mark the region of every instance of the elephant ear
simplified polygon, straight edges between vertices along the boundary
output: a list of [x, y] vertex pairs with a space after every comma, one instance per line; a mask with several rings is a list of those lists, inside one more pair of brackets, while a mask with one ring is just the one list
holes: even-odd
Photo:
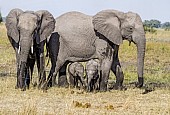
[[7, 30], [7, 32], [8, 36], [9, 36], [14, 39], [14, 40], [17, 44], [19, 41], [19, 32], [17, 26], [18, 20], [18, 16], [22, 13], [24, 12], [20, 9], [12, 9], [9, 13], [6, 18], [6, 25], [5, 23]]
[[125, 16], [123, 12], [121, 12], [114, 10], [105, 10], [103, 11], [102, 11], [98, 13], [94, 16], [93, 15], [93, 19], [92, 22], [95, 30], [103, 35], [108, 39], [115, 44], [119, 45], [122, 44], [123, 41], [121, 33], [121, 27], [120, 29], [121, 24], [124, 20]]
[[37, 14], [40, 20], [39, 21], [39, 28], [38, 26], [40, 36], [39, 40], [37, 42], [39, 43], [43, 41], [48, 38], [49, 35], [54, 31], [55, 25], [55, 20], [52, 14], [46, 10], [41, 10], [34, 13]]

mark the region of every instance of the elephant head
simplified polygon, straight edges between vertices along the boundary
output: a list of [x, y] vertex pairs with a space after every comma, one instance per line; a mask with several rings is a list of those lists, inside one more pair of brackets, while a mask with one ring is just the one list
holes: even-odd
[[[31, 46], [33, 46], [33, 44], [39, 44], [47, 38], [51, 33], [54, 29], [55, 25], [55, 20], [52, 15], [52, 14], [45, 10], [41, 10], [36, 12], [31, 11], [27, 11], [23, 12], [22, 10], [18, 9], [14, 9], [10, 11], [6, 19], [6, 22], [7, 34], [10, 40], [14, 42], [11, 42], [14, 48], [17, 50], [16, 53], [18, 59], [17, 63], [19, 70], [19, 76], [23, 79], [24, 79], [24, 72], [26, 68], [27, 61], [28, 55], [31, 50]], [[20, 83], [20, 88], [23, 88], [24, 84], [24, 80], [21, 80]], [[13, 43], [16, 44], [18, 45], [13, 45]], [[32, 50], [32, 54], [33, 52], [35, 50]]]
[[99, 76], [100, 72], [99, 74], [100, 70], [99, 71], [100, 67], [99, 61], [92, 59], [90, 60], [86, 63], [86, 70], [87, 84], [87, 91], [89, 91], [89, 92], [98, 88], [98, 82], [96, 81], [99, 81]]
[[78, 65], [75, 67], [75, 71], [74, 75], [76, 76], [80, 76], [82, 79], [84, 75], [84, 67], [82, 65]]
[[107, 39], [108, 40], [117, 45], [123, 44], [122, 43], [123, 40], [127, 40], [131, 43], [132, 41], [137, 47], [137, 66], [138, 80], [137, 87], [139, 87], [143, 86], [143, 75], [144, 63], [145, 51], [145, 47], [146, 43], [145, 34], [142, 21], [139, 15], [135, 13], [131, 12], [124, 13], [119, 11], [113, 10], [105, 10], [98, 13], [94, 16], [93, 17], [93, 21], [94, 29], [98, 32], [106, 37]]

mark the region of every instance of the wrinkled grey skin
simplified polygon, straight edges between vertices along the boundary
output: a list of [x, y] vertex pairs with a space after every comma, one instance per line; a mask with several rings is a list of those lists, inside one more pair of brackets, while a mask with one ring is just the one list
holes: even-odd
[[99, 86], [99, 79], [100, 75], [99, 77], [100, 73], [100, 63], [93, 59], [89, 60], [86, 64], [86, 68], [85, 66], [86, 69], [86, 73], [87, 83], [87, 91], [90, 92], [93, 90], [97, 90], [99, 88], [98, 84]]
[[[37, 61], [38, 72], [39, 76], [39, 86], [44, 80], [45, 82], [46, 75], [45, 77], [44, 58], [44, 46], [46, 38], [49, 36], [54, 29], [55, 24], [55, 20], [52, 15], [48, 11], [44, 10], [36, 11], [38, 12], [29, 11], [23, 12], [22, 10], [18, 9], [14, 9], [9, 12], [9, 13], [6, 19], [6, 23], [7, 33], [10, 43], [11, 41], [12, 46], [14, 49], [16, 54], [17, 72], [17, 83], [16, 88], [21, 88], [19, 89], [25, 90], [27, 84], [28, 85], [30, 84], [26, 82], [30, 80], [30, 75], [32, 76], [35, 60]], [[31, 71], [31, 73], [28, 72]]]
[[[50, 55], [55, 55], [55, 60], [51, 63], [56, 63], [52, 67], [50, 73], [48, 77], [49, 84], [51, 85], [55, 84], [55, 78], [60, 68], [68, 61], [74, 61], [72, 62], [81, 61], [86, 61], [90, 59], [99, 59], [101, 66], [101, 74], [99, 86], [100, 91], [107, 91], [107, 84], [109, 76], [110, 68], [115, 75], [116, 75], [116, 68], [118, 64], [121, 68], [118, 56], [119, 45], [122, 44], [123, 40], [127, 40], [136, 44], [137, 48], [137, 65], [138, 81], [136, 84], [137, 87], [143, 87], [143, 69], [144, 65], [145, 47], [145, 34], [141, 18], [138, 14], [131, 12], [124, 13], [119, 11], [113, 10], [105, 10], [100, 12], [93, 16], [86, 15], [82, 13], [78, 12], [69, 12], [62, 15], [57, 18], [56, 21], [54, 33], [52, 34], [50, 39], [56, 39], [57, 43], [53, 42], [50, 49], [53, 53]], [[123, 80], [123, 76], [116, 76], [116, 88], [117, 87], [122, 87]], [[57, 48], [53, 47], [57, 44], [58, 46]], [[61, 81], [60, 75], [58, 80]]]
[[80, 80], [80, 87], [84, 88], [82, 87], [86, 85], [83, 76], [84, 78], [84, 67], [81, 63], [77, 62], [73, 62], [75, 63], [71, 63], [68, 67], [69, 81], [71, 87], [75, 87], [78, 88], [78, 84]]

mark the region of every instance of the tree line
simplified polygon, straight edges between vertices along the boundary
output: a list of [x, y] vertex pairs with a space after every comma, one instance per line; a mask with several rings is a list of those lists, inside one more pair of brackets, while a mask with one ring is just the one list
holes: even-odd
[[170, 22], [161, 23], [161, 21], [154, 19], [150, 19], [152, 20], [144, 20], [143, 24], [144, 26], [145, 31], [148, 32], [155, 33], [156, 31], [155, 27], [156, 28], [161, 28], [165, 30], [166, 31], [170, 31]]

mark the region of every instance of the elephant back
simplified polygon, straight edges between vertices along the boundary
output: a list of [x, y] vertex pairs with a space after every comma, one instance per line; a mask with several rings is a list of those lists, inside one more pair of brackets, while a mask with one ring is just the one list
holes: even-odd
[[[64, 37], [70, 38], [70, 42], [71, 41], [73, 40], [74, 42], [74, 39], [71, 39], [71, 37], [69, 37], [74, 35], [77, 38], [81, 39], [83, 37], [87, 35], [92, 35], [91, 31], [93, 31], [92, 18], [92, 17], [79, 12], [73, 11], [75, 12], [69, 12], [62, 15], [57, 18], [56, 19], [55, 30], [53, 30], [57, 32]], [[67, 34], [67, 35], [65, 34], [66, 32]]]

